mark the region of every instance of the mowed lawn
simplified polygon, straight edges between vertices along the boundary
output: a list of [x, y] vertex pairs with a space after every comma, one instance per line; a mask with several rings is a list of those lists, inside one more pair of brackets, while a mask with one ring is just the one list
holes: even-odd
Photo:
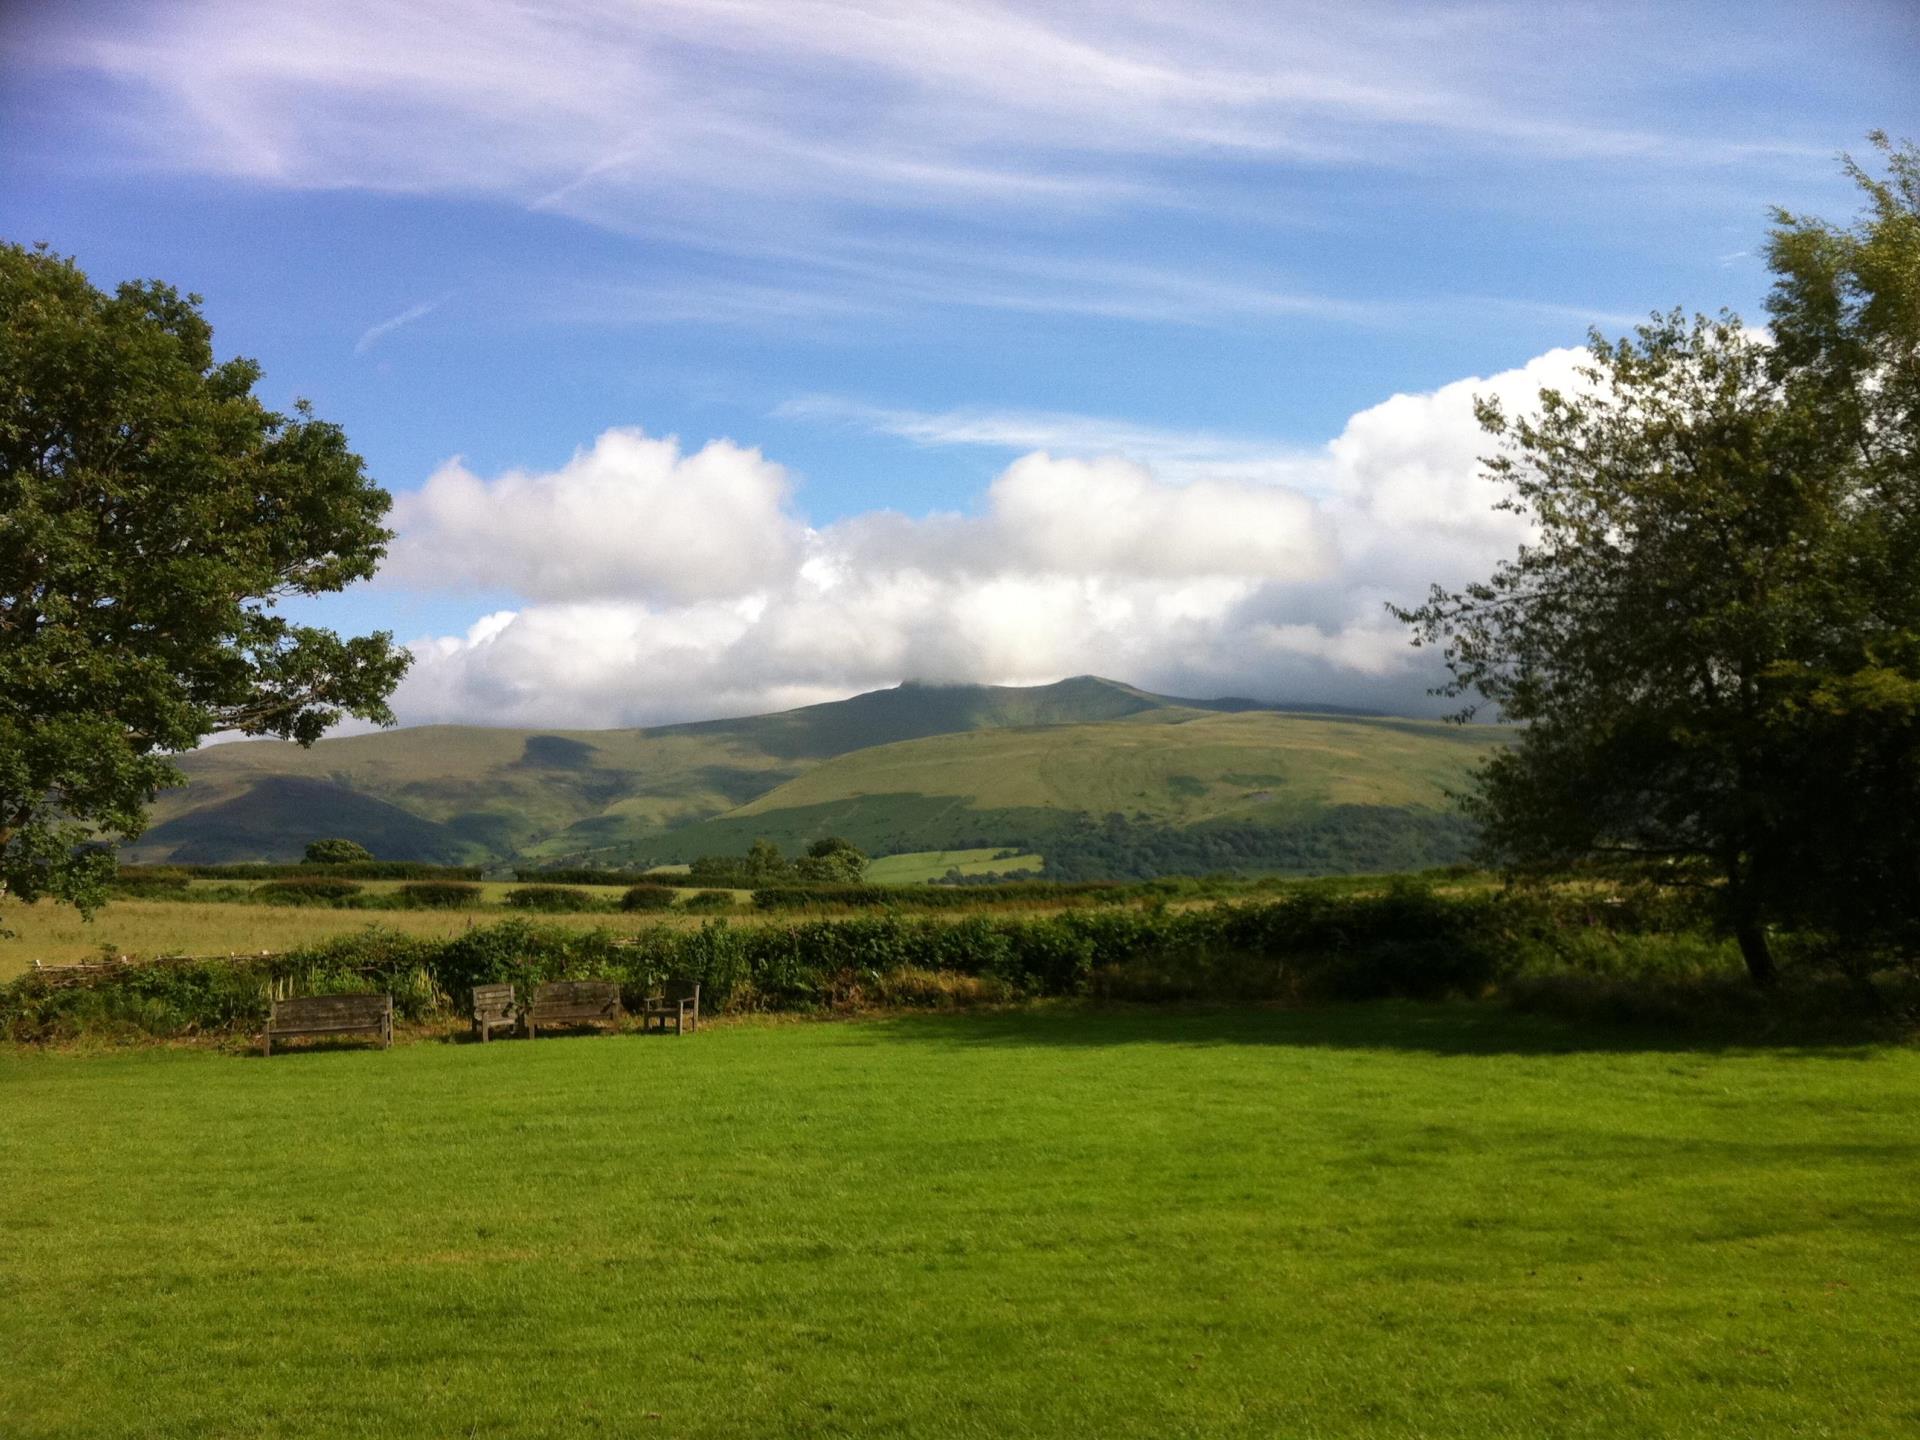
[[719, 1025], [682, 1040], [621, 1035], [244, 1057], [191, 1050], [1, 1054], [0, 1426], [8, 1436], [298, 1436], [1911, 1436], [1920, 1419], [1920, 1053], [1905, 1050], [1697, 1051], [1475, 1007], [1378, 1005], [1302, 1013], [1026, 1013], [850, 1022]]

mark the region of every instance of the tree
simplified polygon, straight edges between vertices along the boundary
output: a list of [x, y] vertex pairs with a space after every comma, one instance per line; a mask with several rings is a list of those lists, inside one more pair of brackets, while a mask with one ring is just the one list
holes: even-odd
[[836, 836], [829, 836], [810, 844], [804, 857], [796, 862], [794, 868], [799, 879], [810, 883], [837, 884], [858, 884], [864, 879], [868, 861], [867, 856], [849, 840]]
[[1468, 805], [1494, 858], [1521, 869], [1609, 859], [1671, 883], [1707, 884], [1757, 983], [1775, 981], [1769, 925], [1809, 924], [1863, 943], [1906, 943], [1920, 928], [1920, 541], [1920, 156], [1875, 137], [1892, 170], [1885, 182], [1848, 163], [1869, 198], [1865, 216], [1848, 231], [1778, 212], [1768, 255], [1776, 274], [1770, 339], [1732, 317], [1658, 316], [1619, 343], [1595, 336], [1579, 393], [1541, 392], [1537, 414], [1514, 417], [1483, 401], [1477, 415], [1499, 447], [1488, 468], [1534, 537], [1487, 579], [1398, 612], [1422, 643], [1443, 644], [1451, 694], [1525, 725], [1516, 742], [1484, 765]]
[[792, 878], [792, 867], [775, 843], [763, 836], [752, 841], [742, 867], [750, 883], [758, 885], [781, 882]]
[[339, 864], [371, 861], [375, 858], [370, 850], [357, 842], [342, 838], [332, 838], [313, 841], [305, 847], [304, 862], [312, 864]]
[[339, 430], [298, 403], [292, 416], [271, 411], [251, 393], [262, 372], [250, 359], [216, 362], [199, 298], [158, 282], [127, 282], [109, 296], [94, 287], [72, 261], [40, 248], [0, 245], [0, 893], [96, 904], [112, 855], [83, 841], [137, 837], [153, 794], [181, 778], [167, 758], [222, 730], [311, 742], [345, 714], [392, 723], [385, 701], [408, 663], [386, 633], [347, 639], [277, 614], [278, 601], [339, 590], [372, 574], [391, 535], [380, 524], [390, 504]]

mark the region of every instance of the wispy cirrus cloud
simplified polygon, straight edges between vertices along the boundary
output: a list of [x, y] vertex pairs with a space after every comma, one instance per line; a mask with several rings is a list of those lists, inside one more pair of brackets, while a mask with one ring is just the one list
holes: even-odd
[[[293, 184], [507, 188], [534, 202], [597, 184], [641, 184], [654, 177], [711, 188], [885, 192], [890, 203], [976, 203], [982, 195], [1075, 203], [1091, 192], [1136, 193], [1145, 181], [1126, 169], [1101, 177], [1088, 162], [1210, 151], [1350, 162], [1379, 152], [1370, 140], [1392, 131], [1402, 145], [1521, 147], [1561, 159], [1628, 157], [1713, 164], [1827, 152], [1795, 134], [1676, 135], [1650, 103], [1627, 125], [1613, 97], [1663, 67], [1659, 56], [1620, 46], [1613, 16], [1562, 12], [1543, 25], [1538, 8], [1513, 3], [1416, 7], [1359, 0], [1245, 7], [1220, 0], [1088, 10], [907, 0], [879, 8], [852, 0], [640, 0], [613, 8], [580, 0], [533, 7], [427, 0], [401, 7], [364, 0], [290, 0], [271, 6], [216, 0], [194, 7], [127, 6], [113, 26], [42, 22], [65, 62], [142, 82], [173, 119], [168, 143], [199, 142], [177, 158], [204, 168], [262, 175]], [[1584, 46], [1585, 84], [1569, 92], [1563, 66], [1569, 43]]]
[[451, 294], [414, 305], [369, 327], [358, 337], [353, 348], [356, 355], [363, 355], [386, 336], [421, 319], [434, 312], [452, 298]]
[[1326, 482], [1325, 447], [1301, 447], [1266, 438], [1157, 427], [1123, 419], [1069, 413], [1011, 409], [965, 408], [934, 411], [879, 406], [833, 395], [809, 395], [785, 400], [771, 412], [777, 418], [848, 426], [930, 447], [966, 446], [1019, 453], [1033, 450], [1068, 457], [1124, 456], [1179, 484], [1201, 478], [1229, 478], [1292, 485], [1313, 492]]
[[[225, 0], [161, 7], [129, 3], [45, 10], [26, 21], [14, 60], [80, 71], [125, 86], [138, 121], [124, 133], [149, 162], [282, 185], [490, 195], [619, 227], [664, 214], [720, 234], [775, 211], [830, 234], [855, 233], [876, 214], [997, 218], [1021, 227], [1206, 201], [1208, 187], [1253, 201], [1276, 168], [1338, 167], [1415, 174], [1474, 155], [1579, 165], [1625, 163], [1675, 172], [1828, 161], [1829, 137], [1729, 121], [1718, 134], [1662, 101], [1661, 82], [1701, 68], [1700, 54], [1624, 44], [1613, 14], [1504, 2], [1410, 7], [1385, 0], [1303, 0], [1251, 7], [1224, 0], [1082, 8], [908, 0], [878, 7], [855, 0], [558, 0], [538, 6], [429, 0], [398, 6], [375, 0]], [[1729, 43], [1728, 69], [1754, 62]]]

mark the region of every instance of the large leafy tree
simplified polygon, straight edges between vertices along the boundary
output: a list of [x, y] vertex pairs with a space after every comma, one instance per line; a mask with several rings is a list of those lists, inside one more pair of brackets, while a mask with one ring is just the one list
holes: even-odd
[[111, 861], [83, 841], [137, 836], [154, 793], [180, 778], [167, 758], [222, 730], [311, 742], [347, 713], [391, 724], [386, 701], [408, 660], [385, 633], [355, 638], [292, 622], [275, 609], [282, 599], [334, 591], [373, 573], [390, 535], [381, 525], [391, 500], [368, 476], [340, 430], [299, 405], [291, 416], [270, 410], [252, 394], [261, 369], [246, 358], [216, 362], [199, 298], [155, 282], [128, 283], [104, 294], [70, 261], [41, 248], [0, 245], [0, 894], [94, 902]]
[[1868, 204], [1851, 228], [1779, 212], [1768, 252], [1776, 276], [1769, 337], [1730, 317], [1657, 316], [1628, 340], [1594, 337], [1582, 387], [1541, 393], [1536, 413], [1514, 416], [1484, 401], [1478, 415], [1499, 446], [1488, 467], [1534, 537], [1487, 579], [1401, 612], [1421, 642], [1443, 645], [1452, 694], [1524, 725], [1515, 744], [1487, 763], [1469, 803], [1496, 858], [1520, 868], [1608, 860], [1711, 890], [1757, 982], [1775, 979], [1768, 928], [1785, 922], [1827, 931], [1856, 948], [1910, 944], [1920, 931], [1920, 155], [1875, 136], [1889, 170], [1881, 179], [1848, 162]]

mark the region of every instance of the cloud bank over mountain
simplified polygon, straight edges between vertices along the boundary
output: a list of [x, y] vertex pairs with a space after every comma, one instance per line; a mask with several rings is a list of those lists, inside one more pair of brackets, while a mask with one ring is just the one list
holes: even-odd
[[[480, 477], [451, 461], [396, 506], [398, 537], [385, 582], [418, 591], [511, 590], [520, 603], [477, 620], [464, 634], [423, 637], [395, 704], [406, 722], [464, 721], [585, 727], [649, 723], [782, 708], [917, 678], [1024, 684], [1098, 671], [1161, 690], [1431, 711], [1432, 656], [1412, 649], [1384, 606], [1483, 573], [1525, 536], [1478, 465], [1488, 443], [1471, 416], [1476, 393], [1526, 409], [1543, 386], [1575, 387], [1582, 351], [1554, 350], [1515, 370], [1390, 399], [1356, 414], [1319, 453], [1283, 456], [1287, 483], [1248, 478], [1244, 454], [1210, 473], [1204, 463], [1182, 462], [1171, 479], [1139, 434], [1117, 434], [1115, 453], [1098, 453], [1098, 426], [1077, 426], [1083, 455], [1035, 450], [1013, 459], [968, 513], [911, 516], [883, 509], [809, 525], [787, 469], [758, 451], [721, 439], [695, 450], [631, 429], [609, 430], [556, 471]], [[965, 431], [926, 443], [977, 444]]]

